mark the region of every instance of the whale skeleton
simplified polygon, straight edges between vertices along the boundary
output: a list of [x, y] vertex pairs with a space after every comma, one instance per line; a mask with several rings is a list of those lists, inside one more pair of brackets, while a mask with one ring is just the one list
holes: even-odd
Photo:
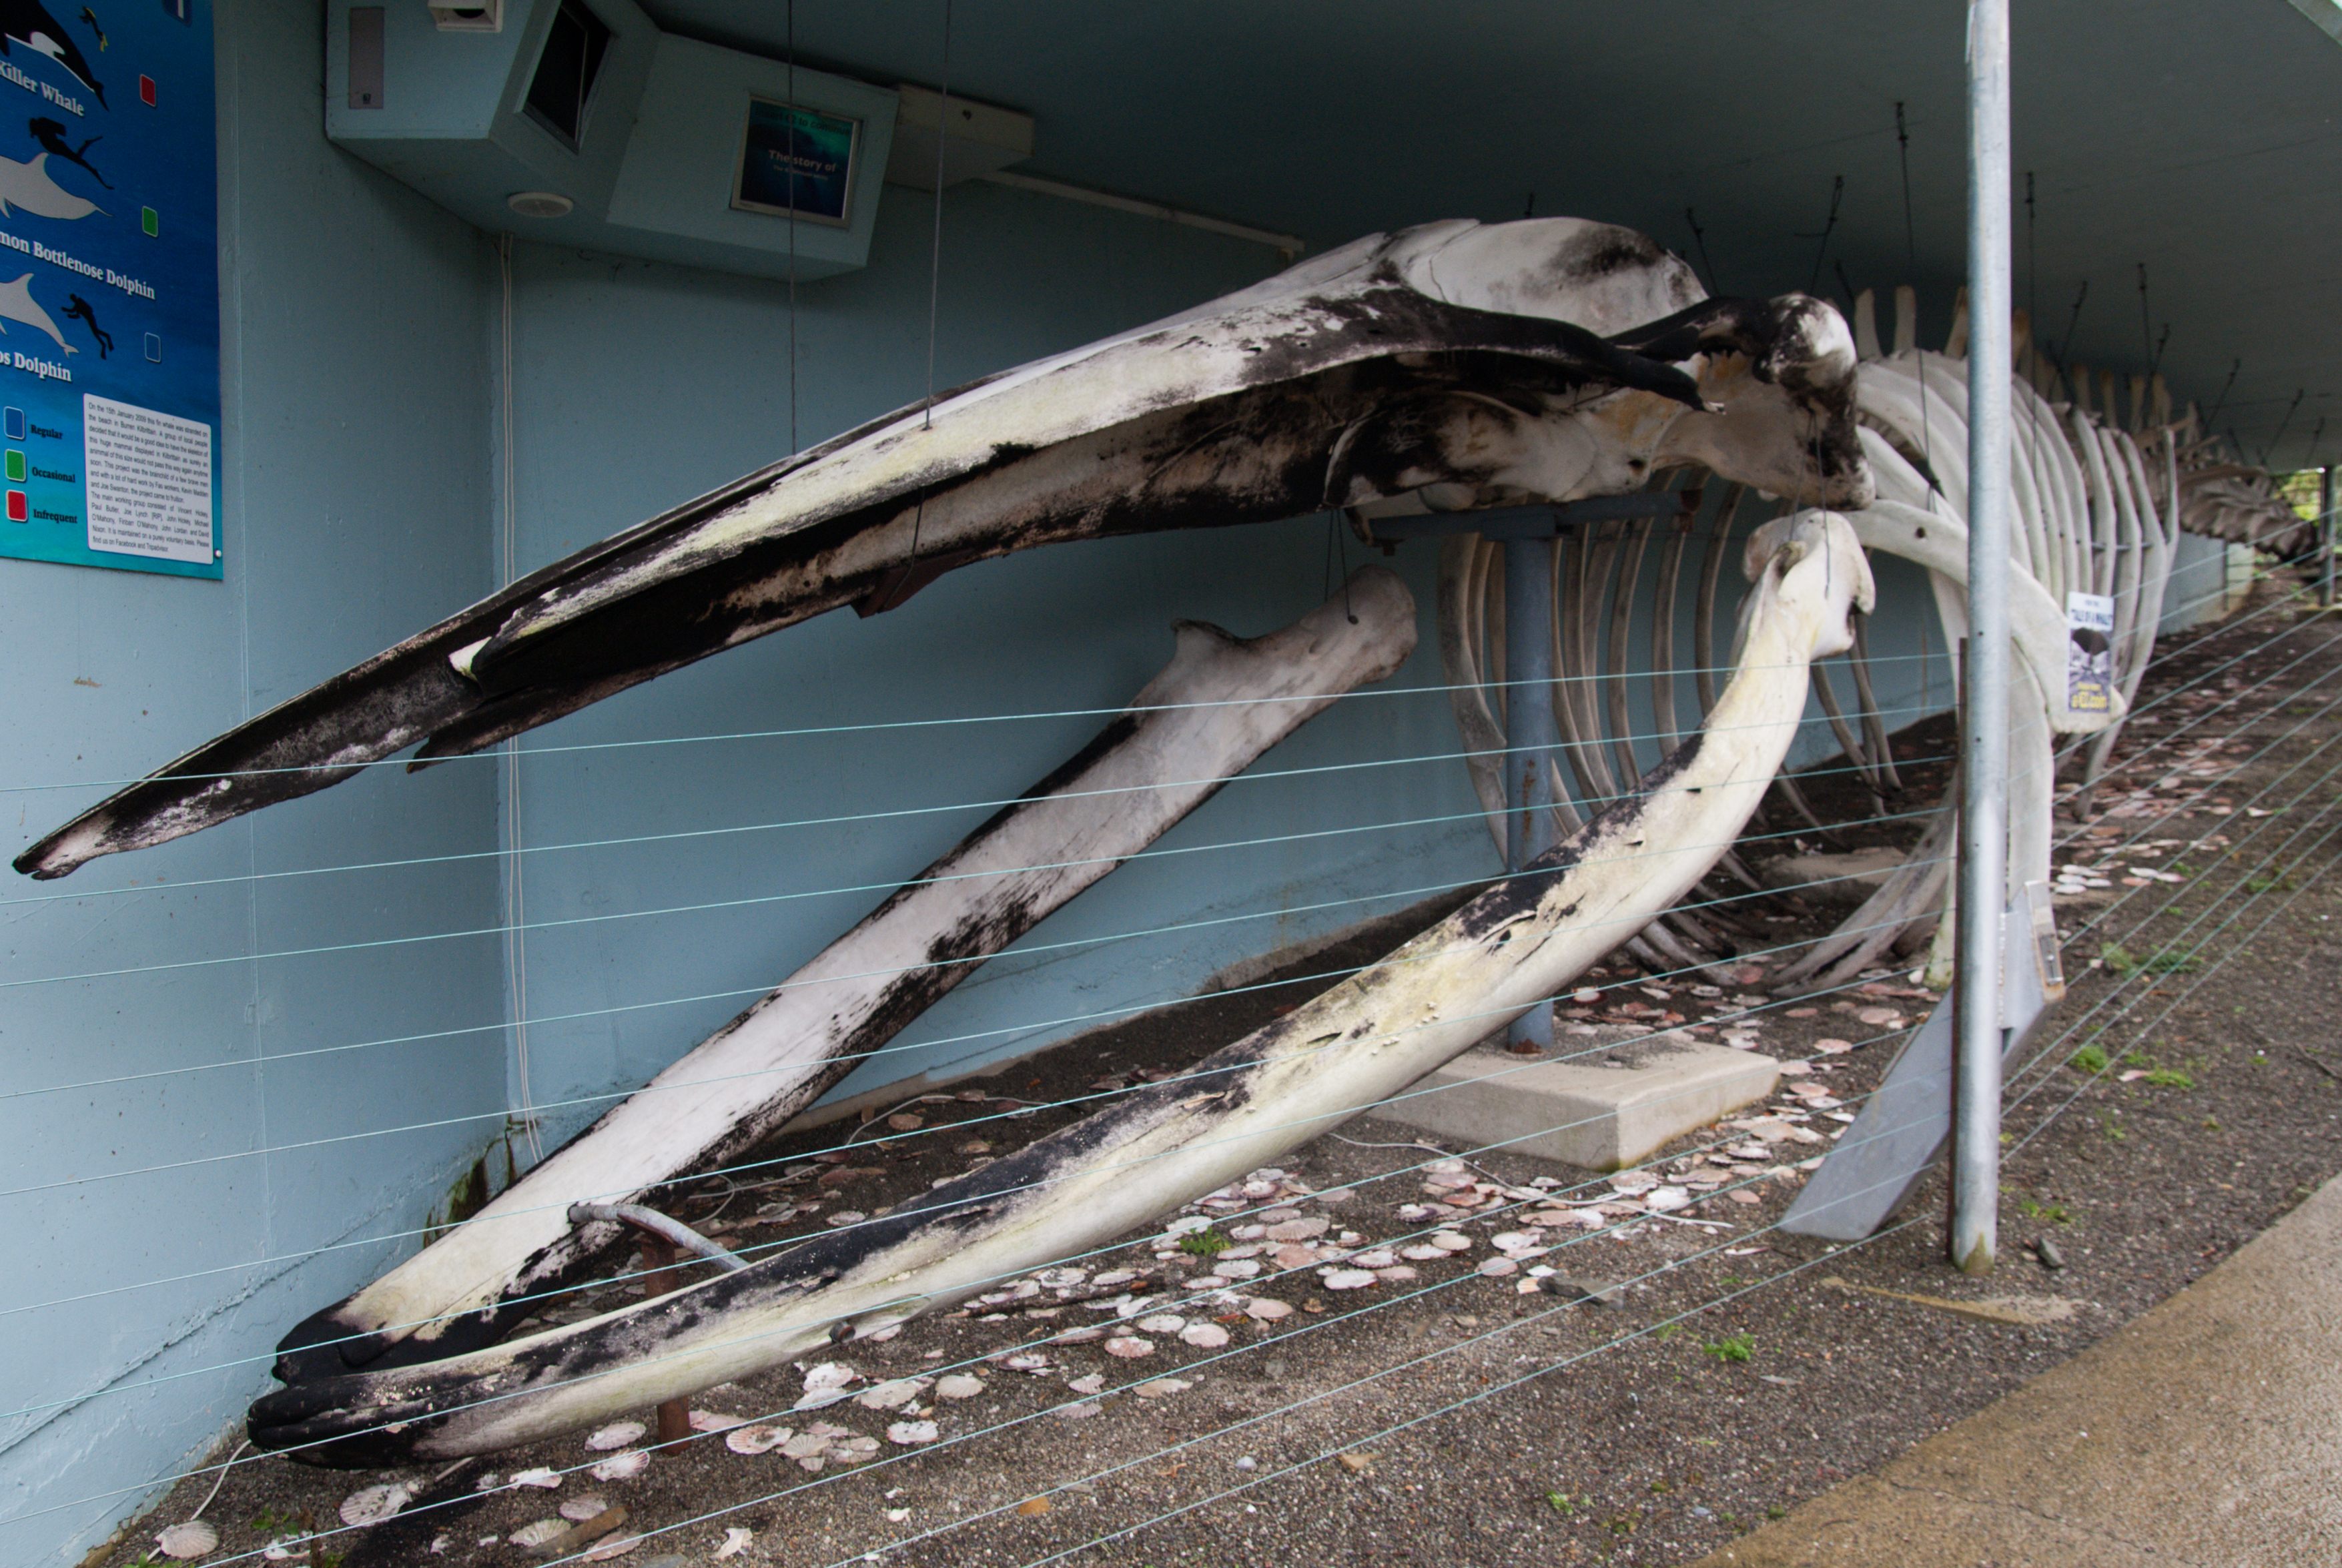
[[1416, 645], [1416, 604], [1396, 574], [1366, 566], [1328, 602], [1282, 630], [1246, 641], [1197, 622], [1178, 624], [1175, 657], [1089, 744], [929, 865], [788, 979], [515, 1183], [479, 1212], [351, 1297], [311, 1317], [285, 1338], [276, 1370], [285, 1382], [442, 1356], [493, 1342], [551, 1293], [591, 1270], [622, 1236], [616, 1223], [570, 1223], [571, 1204], [638, 1201], [657, 1185], [733, 1159], [788, 1122], [992, 955], [1176, 824], [1263, 753], [1348, 691], [1394, 674]]
[[[1444, 223], [1366, 238], [1179, 316], [984, 380], [843, 434], [546, 568], [188, 754], [35, 843], [15, 864], [35, 877], [62, 876], [96, 855], [154, 844], [329, 785], [420, 742], [417, 765], [487, 745], [686, 664], [836, 607], [889, 610], [937, 574], [993, 555], [1073, 539], [1283, 518], [1336, 507], [1448, 511], [1618, 494], [1691, 467], [1800, 507], [1864, 508], [1876, 498], [1854, 401], [1855, 347], [1843, 320], [1818, 300], [1708, 300], [1687, 265], [1629, 230], [1553, 218], [1501, 225]], [[309, 1322], [285, 1343], [286, 1388], [254, 1407], [255, 1440], [328, 1463], [483, 1451], [735, 1376], [837, 1333], [897, 1321], [1162, 1213], [1398, 1089], [1573, 979], [1708, 874], [1774, 780], [1807, 701], [1808, 661], [1851, 646], [1847, 606], [1870, 604], [1867, 565], [1845, 519], [1803, 511], [1756, 534], [1733, 676], [1682, 745], [1543, 858], [1359, 975], [1209, 1061], [1204, 1092], [1148, 1092], [939, 1190], [926, 1208], [815, 1241], [657, 1304], [502, 1343], [477, 1344], [509, 1322], [507, 1286], [558, 1275], [594, 1243], [547, 1220], [526, 1249], [465, 1243]], [[773, 1124], [765, 1095], [742, 1093], [654, 1159], [614, 1136], [566, 1167], [555, 1198], [627, 1194]], [[742, 1058], [783, 1100], [830, 1066], [820, 1040], [779, 1041], [775, 1031]], [[1243, 764], [1246, 748], [1188, 736], [1162, 775], [1215, 781]], [[464, 1326], [402, 1335], [419, 1315]], [[631, 1101], [610, 1124], [656, 1121]]]
[[1741, 828], [1777, 774], [1806, 710], [1809, 661], [1852, 646], [1849, 610], [1871, 605], [1871, 575], [1851, 524], [1809, 511], [1767, 524], [1751, 541], [1745, 562], [1753, 579], [1734, 672], [1704, 724], [1653, 771], [1567, 838], [1359, 974], [1206, 1058], [1179, 1080], [1153, 1085], [991, 1164], [950, 1180], [906, 1208], [639, 1305], [443, 1361], [298, 1383], [257, 1401], [248, 1422], [255, 1443], [318, 1463], [357, 1465], [482, 1453], [586, 1427], [616, 1412], [669, 1400], [950, 1306], [1003, 1280], [1097, 1246], [1208, 1193], [1395, 1094], [1562, 987], [1696, 883]]

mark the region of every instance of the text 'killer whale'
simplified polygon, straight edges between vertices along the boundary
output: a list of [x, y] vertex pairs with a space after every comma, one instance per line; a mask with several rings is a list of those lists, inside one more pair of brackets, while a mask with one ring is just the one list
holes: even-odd
[[93, 75], [89, 64], [64, 26], [54, 19], [37, 0], [0, 0], [0, 55], [6, 55], [12, 44], [19, 43], [51, 58], [95, 94], [102, 107], [106, 105], [104, 85]]

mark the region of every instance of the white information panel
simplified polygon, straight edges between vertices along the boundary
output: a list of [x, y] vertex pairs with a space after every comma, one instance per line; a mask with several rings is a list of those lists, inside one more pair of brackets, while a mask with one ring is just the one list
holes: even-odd
[[83, 402], [88, 549], [167, 560], [208, 563], [214, 560], [212, 431], [205, 423], [85, 394]]

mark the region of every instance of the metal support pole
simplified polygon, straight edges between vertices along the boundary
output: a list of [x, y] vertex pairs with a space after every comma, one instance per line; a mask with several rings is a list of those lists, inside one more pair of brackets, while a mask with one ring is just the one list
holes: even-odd
[[[1506, 681], [1506, 867], [1516, 873], [1556, 841], [1553, 785], [1553, 763], [1560, 736], [1554, 710], [1555, 584], [1557, 543], [1550, 537], [1507, 540], [1504, 543]], [[1552, 1048], [1554, 1008], [1547, 1000], [1512, 1023], [1507, 1033], [1512, 1051], [1536, 1054]]]
[[2337, 538], [2333, 491], [2333, 467], [2321, 468], [2319, 499], [2321, 552], [2319, 603], [2323, 609], [2334, 609], [2337, 602]]
[[1990, 1271], [1996, 1253], [2003, 1044], [2002, 973], [2006, 904], [2008, 698], [2011, 664], [2008, 608], [2011, 372], [2009, 74], [2007, 0], [1969, 0], [1967, 45], [1969, 125], [1969, 495], [1968, 631], [1958, 864], [1956, 1059], [1950, 1253], [1955, 1264], [1969, 1274]]

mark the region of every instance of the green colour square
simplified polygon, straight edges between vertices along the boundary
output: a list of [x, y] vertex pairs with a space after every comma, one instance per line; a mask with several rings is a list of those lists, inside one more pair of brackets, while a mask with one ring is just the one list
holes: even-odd
[[159, 235], [159, 217], [156, 210], [150, 206], [142, 207], [142, 227], [145, 234], [150, 237]]
[[22, 450], [8, 450], [5, 454], [5, 477], [9, 482], [23, 483], [26, 476], [26, 455]]

